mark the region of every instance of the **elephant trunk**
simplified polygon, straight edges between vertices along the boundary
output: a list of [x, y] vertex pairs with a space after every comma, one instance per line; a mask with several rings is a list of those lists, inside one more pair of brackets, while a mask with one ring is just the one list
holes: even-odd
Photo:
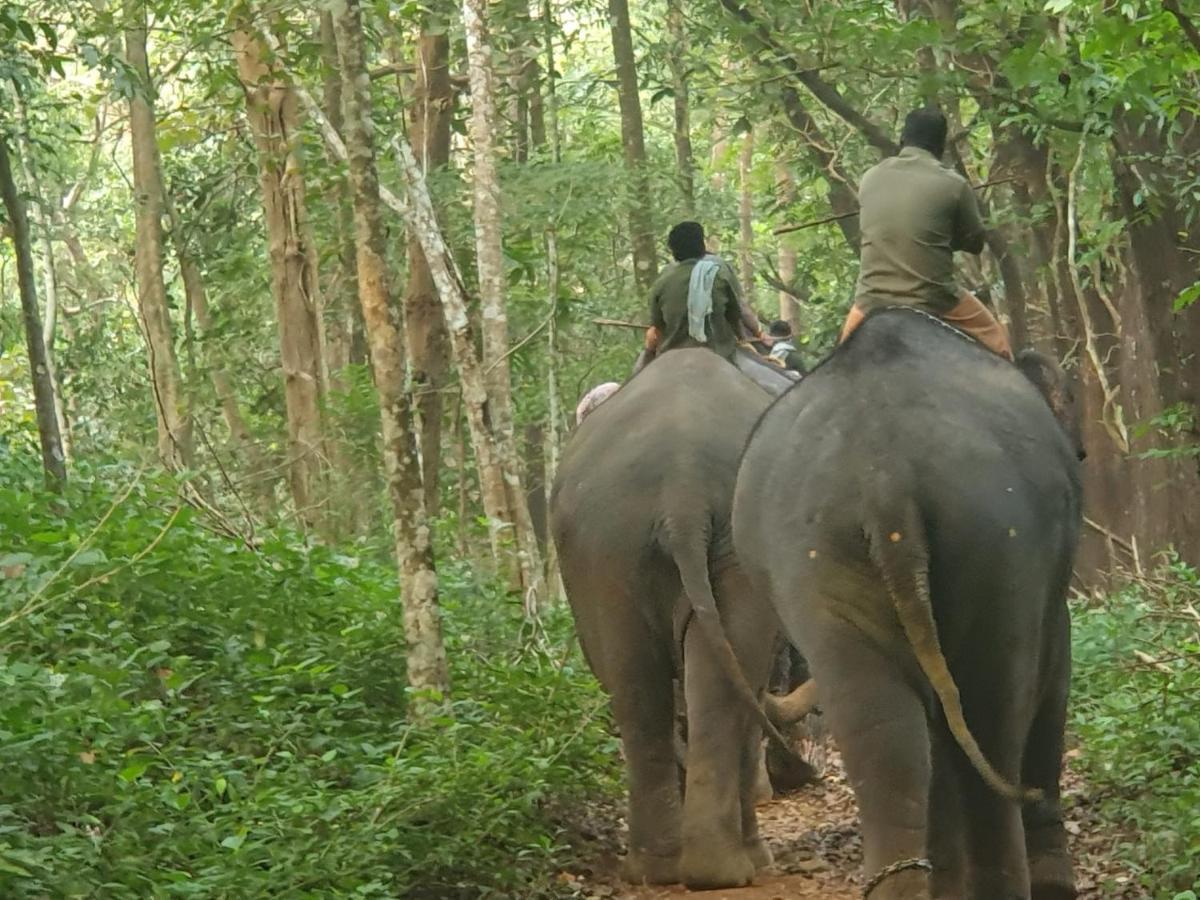
[[938, 698], [953, 737], [985, 782], [1001, 796], [1020, 802], [1037, 802], [1043, 792], [1014, 785], [997, 772], [984, 755], [965, 720], [959, 691], [941, 648], [930, 597], [926, 538], [919, 513], [911, 499], [897, 498], [894, 488], [889, 490], [880, 472], [880, 482], [874, 494], [879, 502], [868, 506], [868, 524], [864, 527], [872, 559], [880, 571], [902, 627], [920, 666]]
[[809, 679], [784, 696], [768, 694], [764, 697], [764, 705], [766, 714], [779, 729], [793, 725], [817, 708], [816, 683]]

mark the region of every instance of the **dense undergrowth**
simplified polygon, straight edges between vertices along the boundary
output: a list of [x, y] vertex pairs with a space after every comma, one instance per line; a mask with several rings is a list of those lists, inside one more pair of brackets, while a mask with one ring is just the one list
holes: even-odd
[[1200, 575], [1184, 566], [1172, 564], [1152, 577], [1134, 580], [1123, 590], [1074, 611], [1074, 676], [1071, 729], [1078, 741], [1078, 761], [1103, 820], [1112, 824], [1116, 851], [1140, 873], [1141, 884], [1155, 898], [1194, 900], [1200, 888]]
[[401, 623], [393, 568], [384, 560], [305, 545], [292, 534], [269, 533], [255, 552], [212, 532], [165, 482], [121, 468], [75, 468], [68, 492], [59, 500], [40, 491], [40, 474], [0, 448], [0, 878], [1, 897], [318, 896], [456, 897], [549, 895], [566, 852], [551, 810], [613, 790], [619, 767], [602, 697], [571, 645], [569, 623], [562, 612], [548, 616], [544, 651], [523, 630], [519, 605], [474, 580], [468, 570], [441, 567], [455, 701], [446, 715], [418, 728], [407, 723]]

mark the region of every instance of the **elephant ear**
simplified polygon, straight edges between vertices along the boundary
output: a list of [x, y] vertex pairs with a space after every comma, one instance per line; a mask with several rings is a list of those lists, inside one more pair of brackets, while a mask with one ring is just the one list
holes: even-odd
[[1078, 408], [1073, 381], [1053, 358], [1032, 349], [1024, 349], [1016, 356], [1015, 363], [1022, 373], [1040, 392], [1058, 421], [1074, 445], [1077, 457], [1081, 460], [1087, 457], [1082, 442]]

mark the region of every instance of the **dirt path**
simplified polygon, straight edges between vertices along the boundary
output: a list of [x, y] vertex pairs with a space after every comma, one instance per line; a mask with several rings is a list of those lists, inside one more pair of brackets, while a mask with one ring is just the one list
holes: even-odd
[[[760, 828], [775, 857], [775, 866], [759, 875], [748, 888], [715, 891], [694, 895], [709, 900], [784, 900], [814, 898], [829, 900], [858, 900], [861, 896], [861, 850], [855, 804], [835, 753], [831, 753], [827, 772], [821, 784], [762, 805], [759, 809]], [[1112, 857], [1112, 849], [1123, 837], [1098, 819], [1086, 803], [1083, 783], [1068, 773], [1065, 783], [1069, 812], [1067, 824], [1074, 846], [1081, 900], [1145, 900], [1151, 895], [1136, 885], [1136, 878]], [[618, 853], [625, 837], [617, 809], [596, 810], [586, 836], [588, 862], [561, 876], [576, 887], [581, 898], [611, 898], [615, 900], [659, 900], [690, 895], [682, 886], [633, 888], [618, 880]]]

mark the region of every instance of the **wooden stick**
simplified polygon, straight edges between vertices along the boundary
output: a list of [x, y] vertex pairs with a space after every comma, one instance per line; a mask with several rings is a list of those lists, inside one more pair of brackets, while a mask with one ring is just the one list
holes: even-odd
[[638, 323], [621, 320], [604, 318], [595, 318], [591, 321], [596, 325], [601, 326], [621, 327], [645, 331], [650, 326]]
[[[856, 211], [830, 216], [796, 225], [783, 226], [773, 230], [772, 234], [777, 235], [791, 233], [809, 228], [831, 223], [856, 216], [860, 211]], [[993, 186], [1012, 182], [1018, 179], [1014, 176], [985, 182], [973, 187], [974, 190], [982, 190]]]

